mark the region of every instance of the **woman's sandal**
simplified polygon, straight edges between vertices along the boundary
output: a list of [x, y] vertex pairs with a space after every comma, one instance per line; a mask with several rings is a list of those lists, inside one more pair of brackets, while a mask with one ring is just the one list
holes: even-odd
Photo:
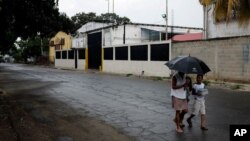
[[183, 133], [183, 130], [179, 128], [180, 129], [176, 129], [176, 132], [179, 133]]
[[206, 131], [209, 129], [205, 127], [201, 127], [201, 130]]
[[180, 127], [183, 128], [185, 127], [185, 124], [181, 123], [180, 122]]

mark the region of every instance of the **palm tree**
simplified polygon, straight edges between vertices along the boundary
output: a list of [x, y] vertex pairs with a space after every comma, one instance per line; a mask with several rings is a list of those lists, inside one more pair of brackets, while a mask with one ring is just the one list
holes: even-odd
[[227, 21], [228, 21], [234, 17], [237, 19], [240, 24], [248, 24], [250, 17], [250, 0], [199, 0], [200, 2], [203, 6], [207, 6], [213, 3], [215, 3], [214, 16], [216, 22]]

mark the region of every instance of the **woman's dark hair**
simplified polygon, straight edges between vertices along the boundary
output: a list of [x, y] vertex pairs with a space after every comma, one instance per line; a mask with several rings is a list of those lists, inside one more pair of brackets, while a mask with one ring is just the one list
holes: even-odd
[[187, 76], [186, 75], [186, 79], [189, 79], [190, 81], [188, 85], [190, 91], [191, 89], [192, 91], [193, 86], [192, 88], [192, 81], [191, 77]]

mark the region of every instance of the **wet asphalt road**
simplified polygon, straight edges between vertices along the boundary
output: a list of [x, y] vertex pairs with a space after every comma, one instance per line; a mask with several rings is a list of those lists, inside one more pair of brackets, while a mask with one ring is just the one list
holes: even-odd
[[[0, 64], [0, 88], [4, 89], [8, 92], [19, 90], [24, 90], [37, 91], [38, 95], [44, 94], [51, 97], [66, 103], [84, 115], [100, 119], [110, 124], [124, 133], [134, 137], [141, 141], [222, 141], [229, 141], [229, 124], [250, 124], [250, 92], [243, 92], [217, 88], [209, 87], [209, 94], [206, 99], [207, 113], [207, 127], [210, 129], [206, 132], [202, 132], [199, 127], [200, 123], [200, 119], [198, 116], [194, 118], [193, 124], [193, 128], [184, 127], [184, 134], [179, 134], [175, 132], [175, 126], [173, 122], [174, 111], [171, 107], [170, 94], [170, 82], [166, 81], [156, 81], [138, 78], [104, 74], [95, 72], [86, 72], [67, 70], [62, 70], [35, 66], [31, 66], [16, 64]], [[191, 107], [192, 100], [189, 106]]]

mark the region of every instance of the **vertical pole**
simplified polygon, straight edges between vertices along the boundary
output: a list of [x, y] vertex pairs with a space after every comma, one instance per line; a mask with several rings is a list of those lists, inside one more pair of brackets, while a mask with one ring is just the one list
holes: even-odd
[[114, 0], [113, 1], [113, 15], [114, 13]]
[[40, 44], [41, 48], [41, 56], [43, 56], [43, 43], [42, 36], [40, 40], [41, 40], [41, 44], [40, 42], [41, 46]]
[[165, 18], [166, 22], [166, 40], [168, 40], [168, 0], [166, 0], [166, 20]]
[[109, 7], [110, 3], [109, 5], [109, 0], [107, 0], [108, 2], [108, 14], [109, 12]]
[[126, 23], [124, 23], [124, 26], [123, 33], [124, 31], [123, 36], [123, 44], [127, 43], [126, 42]]
[[208, 19], [207, 6], [205, 6], [207, 5], [203, 6], [203, 11], [204, 15], [203, 18], [204, 16], [203, 27], [203, 39], [207, 39], [207, 25]]
[[174, 23], [174, 10], [172, 8], [171, 13], [172, 11], [172, 15], [171, 19], [172, 17], [171, 22], [171, 37], [170, 37], [171, 39], [174, 35], [174, 27], [173, 29]]
[[109, 13], [109, 0], [105, 0], [108, 1], [108, 15]]

